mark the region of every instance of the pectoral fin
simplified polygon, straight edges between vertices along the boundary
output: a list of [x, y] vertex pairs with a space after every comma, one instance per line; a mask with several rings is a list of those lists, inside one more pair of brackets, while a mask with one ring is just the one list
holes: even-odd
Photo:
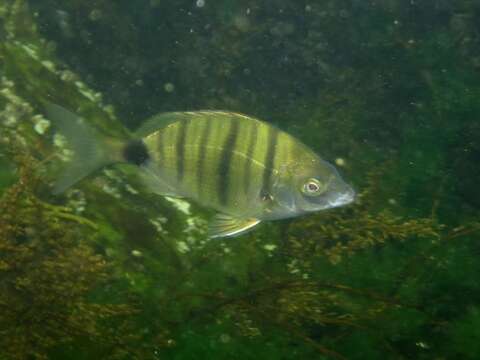
[[142, 167], [142, 171], [140, 171], [140, 176], [143, 182], [150, 191], [163, 196], [180, 197], [178, 193], [161, 178], [155, 171], [148, 167]]
[[249, 230], [258, 224], [260, 220], [253, 218], [237, 218], [224, 214], [218, 213], [214, 218], [209, 225], [209, 238], [226, 237], [231, 237], [239, 235]]

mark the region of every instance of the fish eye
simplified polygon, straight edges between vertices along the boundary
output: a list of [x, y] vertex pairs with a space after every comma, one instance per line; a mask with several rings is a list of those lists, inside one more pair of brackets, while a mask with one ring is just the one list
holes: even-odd
[[304, 184], [302, 188], [302, 192], [307, 195], [311, 196], [315, 196], [319, 195], [325, 191], [325, 184], [315, 178], [309, 178]]

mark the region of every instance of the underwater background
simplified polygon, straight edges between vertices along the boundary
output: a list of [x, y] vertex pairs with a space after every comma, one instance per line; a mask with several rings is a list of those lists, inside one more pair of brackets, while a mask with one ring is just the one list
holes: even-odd
[[[138, 0], [134, 1], [0, 0], [0, 360], [21, 359], [476, 359], [480, 358], [480, 5], [475, 0], [385, 1], [336, 0], [300, 1]], [[160, 112], [211, 109], [238, 111], [266, 120], [300, 139], [336, 167], [359, 194], [354, 204], [293, 219], [266, 223], [246, 235], [228, 239], [206, 239], [207, 222], [212, 213], [192, 203], [150, 194], [127, 165], [105, 168], [61, 195], [53, 195], [48, 187], [69, 151], [54, 132], [43, 108], [47, 100], [75, 110], [103, 134], [121, 135], [136, 128], [147, 117]]]

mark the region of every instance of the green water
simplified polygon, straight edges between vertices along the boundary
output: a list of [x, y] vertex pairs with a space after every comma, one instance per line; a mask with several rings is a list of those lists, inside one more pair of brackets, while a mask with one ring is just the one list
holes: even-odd
[[[0, 0], [0, 359], [477, 359], [480, 355], [480, 166], [480, 5], [474, 1], [286, 1], [140, 0], [136, 1]], [[117, 166], [97, 172], [59, 196], [48, 189], [68, 154], [44, 113], [46, 100], [73, 109], [103, 134], [118, 136], [136, 128], [147, 117], [160, 112], [207, 109], [236, 111], [261, 118], [296, 136], [334, 165], [359, 194], [353, 205], [292, 219], [266, 223], [238, 238], [207, 240], [206, 230], [211, 211], [190, 203], [149, 194], [130, 166]]]

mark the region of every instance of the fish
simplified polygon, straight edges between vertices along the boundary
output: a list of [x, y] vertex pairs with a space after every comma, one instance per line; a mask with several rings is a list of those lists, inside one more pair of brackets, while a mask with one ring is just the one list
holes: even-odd
[[208, 236], [212, 238], [237, 236], [250, 230], [261, 222], [296, 217], [304, 214], [346, 205], [354, 201], [355, 195], [353, 188], [342, 179], [335, 167], [323, 159], [299, 140], [273, 125], [253, 117], [234, 112], [211, 110], [161, 113], [146, 120], [135, 132], [124, 138], [109, 138], [101, 135], [93, 129], [79, 116], [56, 104], [46, 104], [46, 115], [71, 145], [75, 155], [60, 177], [53, 183], [53, 194], [59, 194], [98, 169], [118, 163], [127, 163], [137, 167], [139, 175], [151, 192], [162, 195], [189, 199], [207, 208], [215, 210], [216, 214], [209, 223]]

